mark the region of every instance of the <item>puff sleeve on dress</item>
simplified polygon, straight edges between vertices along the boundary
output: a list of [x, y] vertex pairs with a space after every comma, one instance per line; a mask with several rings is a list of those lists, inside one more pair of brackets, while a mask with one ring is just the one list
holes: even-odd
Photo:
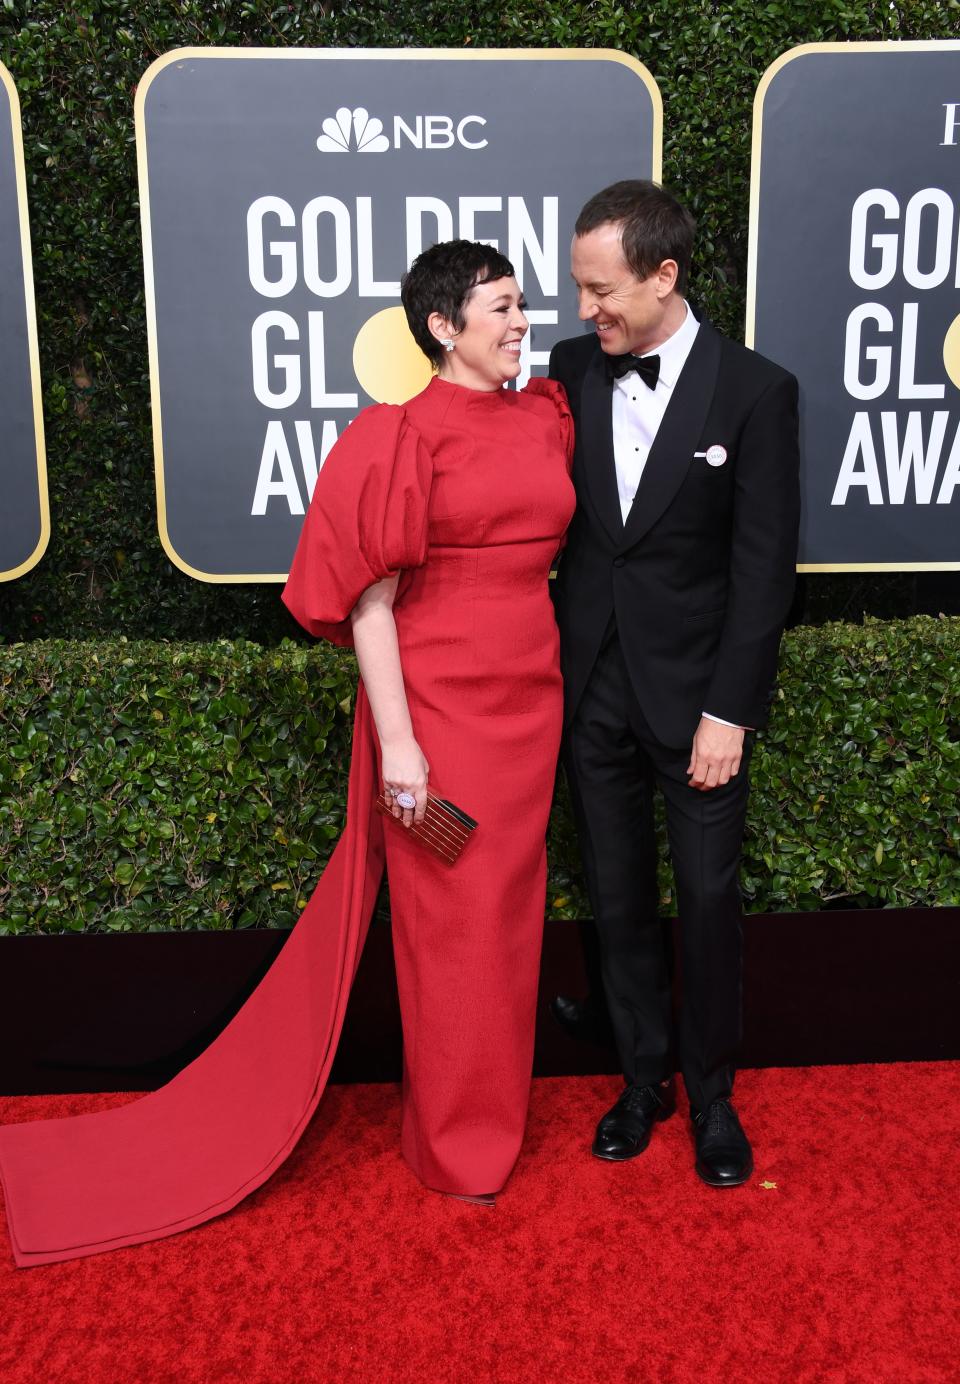
[[559, 428], [568, 471], [571, 469], [574, 449], [574, 424], [565, 389], [561, 383], [552, 379], [536, 377], [529, 380], [523, 391], [528, 396], [548, 402], [554, 410]]
[[365, 589], [402, 569], [422, 566], [427, 555], [427, 510], [433, 466], [419, 435], [407, 419], [404, 407], [377, 404], [358, 414], [332, 450], [320, 472], [282, 598], [291, 613], [310, 633], [346, 647], [353, 643], [350, 614]]

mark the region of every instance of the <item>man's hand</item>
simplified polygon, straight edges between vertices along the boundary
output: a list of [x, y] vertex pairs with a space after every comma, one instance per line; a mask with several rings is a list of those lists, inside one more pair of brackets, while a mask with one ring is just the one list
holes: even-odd
[[690, 762], [686, 771], [690, 778], [690, 785], [701, 791], [707, 791], [727, 783], [740, 769], [744, 738], [744, 729], [726, 725], [702, 717], [694, 737]]

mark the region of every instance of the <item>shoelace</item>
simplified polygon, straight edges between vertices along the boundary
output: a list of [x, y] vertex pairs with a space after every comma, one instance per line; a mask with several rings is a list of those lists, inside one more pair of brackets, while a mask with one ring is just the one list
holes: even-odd
[[640, 1087], [630, 1086], [625, 1092], [621, 1100], [625, 1107], [632, 1111], [637, 1110], [644, 1114], [662, 1104], [659, 1098], [650, 1086]]
[[724, 1130], [732, 1127], [735, 1117], [732, 1108], [727, 1100], [719, 1099], [711, 1104], [706, 1114], [705, 1123], [709, 1123], [709, 1132], [715, 1135], [721, 1134]]

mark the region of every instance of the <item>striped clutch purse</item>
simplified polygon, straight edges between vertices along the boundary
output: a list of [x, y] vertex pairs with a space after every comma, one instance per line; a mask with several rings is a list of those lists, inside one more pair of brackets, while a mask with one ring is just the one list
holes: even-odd
[[390, 802], [382, 791], [376, 802], [376, 808], [442, 860], [450, 864], [455, 863], [477, 825], [476, 821], [450, 801], [436, 797], [427, 790], [428, 801], [423, 821], [405, 829], [399, 819], [393, 817]]

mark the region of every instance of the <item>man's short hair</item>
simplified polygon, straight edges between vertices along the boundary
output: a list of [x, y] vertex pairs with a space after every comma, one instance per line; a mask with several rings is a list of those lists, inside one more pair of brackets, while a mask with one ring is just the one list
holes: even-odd
[[410, 330], [418, 345], [434, 366], [438, 366], [445, 350], [429, 330], [427, 319], [435, 311], [445, 318], [459, 331], [465, 325], [464, 310], [474, 288], [481, 283], [515, 275], [513, 265], [503, 254], [486, 244], [458, 239], [437, 244], [421, 252], [401, 281], [401, 298]]
[[641, 279], [649, 277], [665, 259], [673, 259], [678, 265], [677, 289], [683, 294], [687, 289], [696, 222], [687, 209], [670, 193], [653, 181], [636, 179], [616, 182], [591, 197], [581, 210], [575, 225], [575, 234], [580, 237], [606, 224], [619, 224], [624, 258], [634, 274]]

